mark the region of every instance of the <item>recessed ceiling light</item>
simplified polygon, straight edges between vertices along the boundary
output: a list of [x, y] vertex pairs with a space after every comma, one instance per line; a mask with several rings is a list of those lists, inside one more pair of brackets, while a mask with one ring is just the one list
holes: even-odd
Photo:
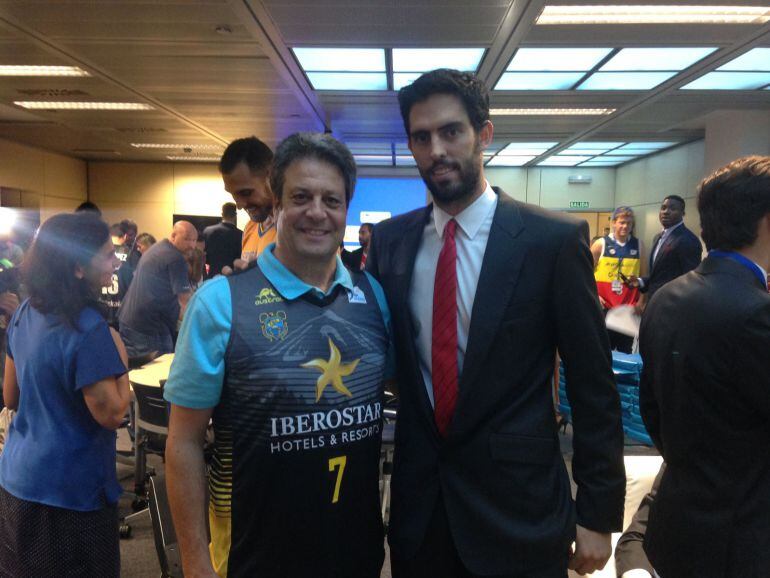
[[509, 144], [501, 150], [498, 154], [503, 156], [510, 155], [527, 155], [532, 154], [539, 155], [558, 144], [558, 142], [515, 142]]
[[359, 90], [388, 90], [386, 73], [364, 73], [356, 72], [352, 73], [342, 72], [308, 72], [307, 75], [314, 89], [319, 90], [348, 90], [352, 91]]
[[682, 23], [709, 24], [761, 24], [770, 21], [770, 8], [761, 6], [720, 6], [698, 5], [550, 5], [545, 7], [535, 23], [539, 25], [610, 24], [651, 24]]
[[589, 156], [563, 155], [557, 155], [549, 157], [538, 163], [538, 166], [575, 166], [576, 164], [590, 160], [593, 157]]
[[638, 141], [634, 142], [628, 142], [617, 150], [632, 149], [646, 149], [651, 151], [665, 149], [680, 143], [676, 141]]
[[111, 102], [72, 102], [26, 101], [14, 101], [15, 105], [28, 109], [57, 110], [111, 110], [118, 111], [141, 110], [154, 110], [153, 106], [147, 104], [141, 103]]
[[10, 65], [0, 65], [0, 76], [73, 76], [78, 77], [91, 76], [88, 72], [76, 66], [56, 66]]
[[206, 162], [218, 162], [221, 160], [220, 157], [194, 156], [178, 156], [173, 155], [165, 157], [169, 160], [176, 161], [183, 161]]
[[625, 141], [620, 142], [614, 141], [585, 141], [574, 144], [569, 148], [573, 149], [603, 149], [607, 150], [615, 148], [624, 145]]
[[677, 74], [677, 70], [667, 72], [598, 72], [591, 75], [576, 88], [579, 90], [647, 90], [659, 85]]
[[155, 149], [185, 149], [210, 150], [219, 150], [223, 149], [223, 146], [214, 144], [184, 144], [162, 143], [131, 143], [131, 146], [136, 148]]
[[377, 48], [309, 48], [294, 48], [293, 51], [303, 69], [307, 72], [382, 72], [386, 71], [385, 62], [385, 49]]
[[487, 162], [487, 166], [506, 166], [511, 167], [522, 166], [538, 156], [503, 156], [499, 155], [492, 158]]
[[451, 68], [463, 71], [476, 71], [484, 52], [484, 48], [394, 48], [392, 51], [394, 72], [423, 72], [441, 68]]
[[690, 66], [716, 50], [716, 47], [649, 47], [645, 48], [623, 48], [598, 70], [602, 71], [680, 71]]
[[742, 72], [755, 71], [761, 71], [765, 72], [770, 71], [770, 48], [765, 47], [754, 48], [717, 68], [718, 71], [738, 71]]
[[611, 114], [617, 110], [613, 108], [498, 108], [494, 108], [489, 110], [492, 116], [583, 116], [606, 115]]
[[686, 90], [753, 90], [761, 88], [770, 83], [770, 72], [728, 72], [714, 71], [707, 74], [680, 88]]
[[518, 49], [505, 71], [556, 71], [560, 72], [575, 71], [580, 71], [584, 72], [590, 70], [611, 52], [613, 48], [583, 48], [579, 47], [559, 48], [530, 48], [526, 47]]
[[416, 166], [416, 162], [412, 156], [400, 155], [396, 155], [396, 166]]
[[570, 90], [586, 74], [582, 72], [561, 73], [553, 72], [545, 72], [541, 73], [531, 72], [506, 72], [502, 76], [493, 90]]

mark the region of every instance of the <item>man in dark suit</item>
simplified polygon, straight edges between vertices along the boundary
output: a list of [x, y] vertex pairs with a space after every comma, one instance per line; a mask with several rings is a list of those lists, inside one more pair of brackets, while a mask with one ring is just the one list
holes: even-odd
[[641, 413], [651, 437], [667, 463], [650, 513], [644, 549], [661, 578], [729, 577], [754, 578], [766, 577], [770, 568], [770, 440], [770, 365], [767, 360], [770, 349], [770, 295], [767, 290], [767, 271], [770, 266], [770, 157], [745, 157], [718, 170], [700, 184], [698, 200], [703, 238], [710, 253], [697, 269], [667, 284], [651, 300], [641, 322], [640, 343], [644, 366], [640, 387]]
[[685, 202], [683, 198], [677, 195], [669, 195], [663, 200], [659, 214], [659, 219], [664, 231], [657, 233], [653, 239], [648, 276], [640, 278], [630, 277], [630, 286], [639, 287], [645, 298], [641, 304], [642, 308], [652, 297], [655, 292], [668, 282], [694, 269], [701, 261], [702, 248], [699, 238], [684, 225], [683, 218], [685, 214]]
[[[483, 175], [482, 153], [493, 137], [487, 89], [474, 75], [444, 69], [425, 74], [398, 94], [411, 152], [434, 201], [431, 205], [376, 225], [367, 265], [383, 285], [392, 312], [400, 386], [389, 537], [394, 578], [493, 576], [539, 578], [565, 578], [568, 564], [583, 574], [603, 566], [610, 554], [610, 533], [621, 528], [625, 485], [619, 401], [611, 374], [608, 341], [593, 279], [587, 224], [518, 202], [488, 184]], [[557, 346], [565, 363], [575, 426], [573, 472], [578, 485], [577, 506], [572, 500], [568, 475], [560, 453], [550, 385]], [[577, 551], [569, 554], [574, 539]]]
[[230, 202], [222, 204], [222, 222], [205, 228], [202, 235], [205, 243], [206, 261], [208, 266], [207, 279], [212, 278], [217, 275], [221, 274], [223, 267], [232, 267], [235, 260], [240, 258], [243, 232], [236, 227], [237, 212], [235, 203]]
[[352, 252], [344, 251], [341, 256], [344, 264], [350, 269], [354, 271], [363, 270], [365, 267], [369, 249], [373, 224], [371, 223], [362, 223], [359, 228], [359, 239], [360, 247]]

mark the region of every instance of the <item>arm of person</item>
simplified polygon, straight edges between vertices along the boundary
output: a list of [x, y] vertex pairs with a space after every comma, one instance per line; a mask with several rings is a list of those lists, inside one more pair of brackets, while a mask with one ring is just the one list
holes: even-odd
[[213, 409], [192, 409], [172, 404], [166, 450], [166, 474], [169, 502], [182, 558], [183, 571], [185, 576], [197, 578], [217, 578], [212, 565], [208, 549], [208, 538], [206, 530], [206, 503], [205, 470], [203, 451], [204, 437]]
[[180, 307], [179, 320], [183, 319], [192, 293], [191, 291], [178, 294], [177, 297]]
[[653, 569], [643, 549], [643, 545], [649, 517], [650, 508], [655, 499], [665, 467], [664, 461], [652, 485], [650, 492], [644, 496], [631, 522], [618, 540], [615, 551], [616, 572], [618, 576], [629, 578], [639, 577], [644, 578], [652, 576]]
[[556, 263], [554, 278], [560, 281], [553, 285], [551, 303], [554, 313], [558, 351], [564, 362], [568, 398], [573, 411], [573, 476], [578, 487], [576, 496], [577, 518], [576, 549], [570, 560], [570, 567], [585, 573], [603, 567], [611, 553], [610, 534], [622, 528], [625, 482], [623, 459], [623, 438], [619, 397], [613, 378], [607, 333], [599, 306], [593, 274], [592, 257], [588, 247], [588, 226], [585, 222], [565, 235]]
[[0, 293], [0, 310], [6, 314], [9, 319], [13, 314], [14, 314], [20, 303], [19, 297], [15, 293], [7, 292]]
[[6, 354], [6, 360], [4, 372], [3, 391], [3, 400], [5, 406], [12, 410], [17, 410], [19, 401], [19, 391], [15, 366], [13, 358], [9, 355]]
[[702, 247], [700, 242], [696, 237], [690, 239], [683, 251], [681, 253], [682, 274], [686, 273], [696, 268], [700, 263], [702, 259]]
[[[130, 400], [130, 390], [128, 374], [124, 373], [116, 377], [110, 376], [82, 388], [85, 402], [92, 416], [103, 428], [115, 430], [122, 425]], [[123, 365], [128, 366], [127, 352], [118, 333], [110, 327], [110, 333]]]
[[593, 265], [595, 269], [604, 250], [604, 238], [599, 238], [592, 244], [590, 249], [593, 259]]

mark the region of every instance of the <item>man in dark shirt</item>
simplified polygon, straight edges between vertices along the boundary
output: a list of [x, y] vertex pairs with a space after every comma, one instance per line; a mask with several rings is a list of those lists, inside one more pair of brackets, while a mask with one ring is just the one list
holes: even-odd
[[182, 317], [191, 293], [186, 257], [194, 249], [197, 238], [197, 229], [188, 221], [177, 221], [169, 238], [152, 246], [141, 259], [133, 280], [121, 305], [119, 314], [120, 332], [130, 357], [139, 356], [155, 351], [159, 353], [173, 352], [173, 336], [176, 332], [177, 323]]
[[242, 231], [236, 227], [236, 203], [229, 202], [222, 205], [222, 222], [205, 228], [202, 235], [205, 243], [206, 261], [208, 268], [206, 278], [208, 279], [220, 274], [224, 266], [232, 267], [234, 261], [241, 256]]

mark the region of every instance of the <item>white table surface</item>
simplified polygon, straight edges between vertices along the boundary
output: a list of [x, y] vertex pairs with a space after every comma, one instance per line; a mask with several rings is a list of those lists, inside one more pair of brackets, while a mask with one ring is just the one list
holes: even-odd
[[129, 378], [130, 382], [151, 386], [160, 387], [160, 381], [167, 379], [170, 371], [170, 367], [174, 357], [174, 353], [170, 353], [161, 356], [146, 364], [139, 368], [129, 371]]

